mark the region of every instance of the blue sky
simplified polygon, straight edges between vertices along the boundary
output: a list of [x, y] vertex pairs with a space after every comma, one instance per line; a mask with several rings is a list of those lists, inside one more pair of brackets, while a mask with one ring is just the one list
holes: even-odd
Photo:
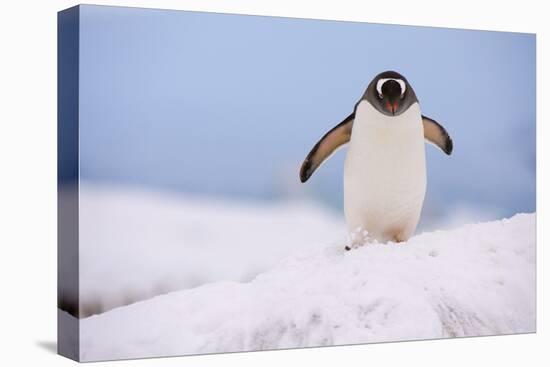
[[428, 186], [425, 208], [425, 216], [442, 216], [462, 206], [501, 217], [535, 210], [535, 35], [526, 34], [387, 25], [128, 8], [81, 6], [80, 37], [80, 170], [81, 180], [105, 184], [120, 184], [197, 194], [268, 200], [279, 198], [308, 196], [335, 208], [342, 206], [342, 174], [345, 151], [340, 151], [304, 185], [298, 182], [298, 170], [302, 160], [319, 137], [349, 114], [371, 79], [382, 70], [395, 70], [406, 76], [416, 91], [423, 113], [444, 125], [453, 137], [456, 149], [450, 158], [431, 146], [427, 146]]

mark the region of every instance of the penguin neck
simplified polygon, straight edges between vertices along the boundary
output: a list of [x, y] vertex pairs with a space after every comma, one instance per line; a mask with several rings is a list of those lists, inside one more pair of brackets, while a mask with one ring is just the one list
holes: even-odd
[[[357, 105], [355, 120], [352, 132], [352, 140], [354, 135], [360, 135], [367, 130], [375, 130], [383, 133], [385, 132], [389, 134], [393, 132], [398, 133], [407, 133], [413, 131], [423, 130], [421, 120], [421, 113], [418, 103], [413, 104], [403, 113], [397, 116], [388, 116], [381, 113], [377, 110], [367, 101], [364, 100]], [[356, 132], [360, 134], [355, 134]]]
[[423, 129], [420, 110], [418, 103], [414, 103], [403, 114], [396, 116], [387, 116], [381, 113], [377, 110], [367, 101], [362, 101], [357, 107], [350, 142], [350, 148], [354, 145], [363, 145], [368, 141], [378, 144], [390, 144], [399, 143], [411, 139], [421, 139], [423, 142]]

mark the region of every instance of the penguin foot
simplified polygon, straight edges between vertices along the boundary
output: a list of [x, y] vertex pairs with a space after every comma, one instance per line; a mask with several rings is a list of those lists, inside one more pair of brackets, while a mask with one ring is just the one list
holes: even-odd
[[345, 251], [349, 251], [355, 249], [357, 249], [365, 245], [367, 243], [353, 243], [349, 245], [346, 245], [345, 247]]

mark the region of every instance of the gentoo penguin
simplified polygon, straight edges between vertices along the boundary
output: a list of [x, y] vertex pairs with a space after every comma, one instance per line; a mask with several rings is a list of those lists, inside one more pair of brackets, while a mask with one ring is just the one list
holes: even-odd
[[354, 111], [339, 124], [325, 134], [309, 153], [301, 166], [300, 177], [301, 182], [306, 182], [320, 165], [339, 148], [349, 142], [344, 169], [344, 208], [347, 225], [351, 234], [352, 246], [360, 244], [367, 240], [403, 242], [410, 238], [418, 223], [426, 191], [426, 168], [424, 139], [440, 148], [445, 154], [450, 155], [453, 149], [453, 143], [447, 131], [435, 120], [422, 115], [416, 94], [406, 78], [394, 71], [386, 71], [376, 76], [370, 83], [360, 100], [355, 104]]

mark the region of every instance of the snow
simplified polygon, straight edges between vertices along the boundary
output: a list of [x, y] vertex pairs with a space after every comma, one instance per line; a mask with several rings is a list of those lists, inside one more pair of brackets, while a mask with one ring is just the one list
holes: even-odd
[[[408, 340], [535, 332], [535, 214], [519, 214], [510, 219], [464, 226], [458, 229], [419, 234], [403, 244], [370, 244], [345, 253], [340, 243], [322, 242], [313, 247], [298, 249], [277, 264], [248, 281], [220, 281], [162, 295], [81, 320], [81, 359], [85, 361], [111, 359], [273, 349]], [[261, 236], [258, 243], [271, 240]], [[297, 230], [292, 236], [302, 236]]]
[[151, 192], [141, 189], [83, 184], [80, 189], [80, 284], [81, 316], [87, 316], [175, 290], [185, 289], [220, 280], [247, 281], [276, 265], [279, 261], [297, 251], [315, 247], [320, 243], [329, 243], [345, 237], [345, 226], [342, 217], [312, 203], [300, 201], [260, 202], [211, 198], [188, 195]]

